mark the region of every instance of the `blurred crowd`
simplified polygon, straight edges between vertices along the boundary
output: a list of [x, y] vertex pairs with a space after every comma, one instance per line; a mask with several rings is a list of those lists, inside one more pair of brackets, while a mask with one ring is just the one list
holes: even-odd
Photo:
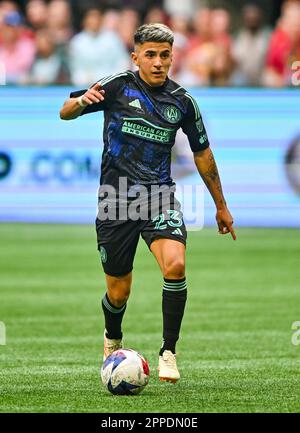
[[[130, 58], [132, 49], [133, 35], [137, 27], [142, 23], [161, 22], [170, 26], [175, 36], [173, 62], [170, 77], [184, 86], [254, 86], [283, 87], [291, 85], [292, 67], [294, 61], [300, 61], [300, 0], [287, 0], [283, 2], [279, 19], [273, 27], [267, 25], [263, 10], [257, 3], [249, 2], [241, 9], [237, 28], [232, 31], [232, 15], [224, 8], [211, 8], [202, 5], [197, 8], [187, 7], [180, 9], [180, 2], [173, 1], [151, 2], [144, 1], [145, 9], [141, 10], [138, 6], [138, 2], [115, 2], [104, 8], [101, 1], [87, 2], [60, 0], [30, 0], [25, 2], [20, 9], [20, 2], [0, 0], [0, 65], [5, 73], [5, 83], [10, 84], [28, 85], [71, 84], [78, 86], [87, 86], [102, 77], [128, 69], [135, 70]], [[185, 6], [192, 3], [186, 0]]]

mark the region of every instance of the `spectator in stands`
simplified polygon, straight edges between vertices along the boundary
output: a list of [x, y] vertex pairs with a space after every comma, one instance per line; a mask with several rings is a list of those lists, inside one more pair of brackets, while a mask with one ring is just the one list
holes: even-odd
[[263, 12], [261, 8], [255, 4], [249, 3], [243, 8], [242, 13], [243, 26], [235, 39], [233, 47], [233, 53], [235, 65], [235, 70], [232, 77], [231, 84], [235, 85], [250, 86], [257, 86], [261, 85], [262, 77], [267, 49], [270, 36], [270, 30], [264, 25]]
[[5, 65], [6, 82], [9, 84], [22, 84], [33, 63], [35, 54], [35, 45], [34, 41], [26, 36], [22, 24], [22, 18], [18, 11], [13, 11], [6, 14], [2, 19], [2, 23], [0, 27], [0, 61]]
[[164, 10], [164, 9], [161, 8], [157, 6], [154, 6], [149, 9], [144, 19], [144, 23], [160, 23], [167, 24], [168, 22], [168, 18]]
[[292, 66], [293, 62], [300, 59], [300, 3], [297, 1], [286, 1], [282, 7], [282, 13], [277, 26], [271, 37], [270, 43], [268, 48], [265, 72], [263, 82], [264, 85], [272, 87], [281, 87], [291, 85]]
[[195, 48], [201, 46], [201, 44], [212, 41], [212, 36], [211, 21], [212, 13], [211, 9], [205, 7], [197, 10], [194, 15], [192, 23], [194, 33], [191, 38], [189, 44], [188, 50], [191, 51]]
[[57, 46], [65, 46], [70, 40], [74, 33], [72, 26], [72, 15], [70, 5], [68, 1], [64, 0], [51, 0], [48, 5], [47, 16], [48, 14], [47, 24], [47, 28], [51, 35], [52, 39]]
[[1, 1], [0, 2], [0, 25], [3, 21], [3, 19], [5, 15], [11, 12], [19, 12], [19, 10], [18, 5], [13, 1], [3, 0]]
[[[178, 79], [186, 86], [200, 86], [219, 85], [223, 86], [228, 85], [232, 68], [232, 62], [230, 48], [230, 37], [228, 33], [229, 23], [229, 16], [225, 10], [212, 10], [208, 8], [203, 8], [197, 11], [193, 24], [196, 34], [191, 39], [188, 46], [185, 62]], [[218, 25], [213, 29], [214, 23]]]
[[26, 5], [26, 18], [27, 22], [32, 29], [36, 31], [40, 29], [42, 29], [46, 28], [47, 24], [48, 9], [45, 0], [30, 0]]
[[103, 77], [129, 68], [130, 62], [130, 58], [122, 41], [117, 33], [102, 28], [102, 13], [96, 9], [91, 9], [86, 14], [83, 21], [83, 30], [78, 34], [74, 36], [70, 43], [70, 70], [72, 83], [78, 86], [82, 86], [89, 85], [94, 82]]
[[231, 50], [232, 40], [230, 33], [230, 28], [231, 20], [229, 12], [222, 8], [218, 8], [211, 11], [211, 25], [212, 37], [215, 42], [220, 45], [229, 50]]
[[129, 8], [125, 8], [121, 11], [120, 20], [120, 24], [119, 33], [123, 42], [127, 49], [128, 53], [134, 52], [133, 39], [133, 35], [140, 24], [140, 16], [137, 10]]
[[[0, 1], [0, 27], [3, 22], [4, 16], [10, 13], [11, 12], [20, 12], [19, 6], [16, 2], [7, 0], [2, 0], [4, 1]], [[19, 34], [22, 39], [29, 38], [34, 40], [35, 36], [34, 33], [29, 27], [25, 26], [23, 20], [22, 20], [21, 24], [19, 28]], [[1, 36], [0, 38], [0, 44], [1, 42]]]
[[118, 33], [120, 28], [120, 13], [118, 10], [114, 9], [108, 9], [103, 13], [102, 28], [103, 29]]
[[68, 54], [70, 41], [74, 33], [74, 30], [72, 24], [72, 13], [70, 3], [66, 0], [51, 0], [48, 5], [47, 14], [47, 29], [49, 33], [51, 38], [55, 45], [56, 51], [59, 55], [61, 59], [62, 68], [61, 79], [60, 83], [65, 83], [69, 82], [69, 59]]
[[202, 85], [206, 86], [209, 85], [210, 66], [213, 58], [213, 49], [211, 29], [211, 10], [208, 8], [202, 8], [197, 10], [192, 23], [194, 32], [188, 43], [185, 60], [182, 66], [178, 79], [183, 85], [190, 86]]
[[215, 86], [226, 86], [229, 84], [233, 68], [232, 47], [232, 39], [230, 33], [231, 18], [229, 12], [223, 8], [212, 9], [211, 16], [211, 22], [212, 36], [216, 49], [216, 53], [214, 57], [210, 78], [210, 85]]
[[171, 68], [169, 74], [170, 77], [176, 81], [177, 77], [180, 73], [182, 66], [184, 62], [187, 47], [189, 39], [189, 20], [183, 15], [172, 15], [170, 19], [169, 25], [172, 30], [174, 35], [173, 54], [173, 59]]
[[219, 86], [224, 87], [229, 85], [233, 69], [233, 65], [232, 56], [230, 48], [223, 45], [224, 44], [219, 44], [215, 43], [215, 50], [210, 72], [210, 77], [209, 84], [212, 86]]
[[[6, 0], [0, 0], [0, 29], [1, 31], [1, 26], [3, 23], [5, 15], [6, 15], [11, 12], [19, 12], [19, 8], [17, 4], [15, 2]], [[0, 45], [1, 43], [1, 32], [0, 34]]]
[[54, 84], [60, 82], [60, 74], [62, 71], [62, 62], [61, 57], [59, 54], [48, 30], [45, 29], [37, 31], [36, 36], [36, 56], [30, 74], [28, 78], [28, 82], [32, 84], [47, 85]]
[[202, 1], [200, 4], [195, 5], [195, 0], [186, 0], [182, 1], [168, 0], [163, 0], [163, 2], [164, 10], [171, 16], [181, 16], [185, 18], [186, 19], [191, 19], [194, 15], [195, 9], [197, 9], [204, 6], [203, 5]]

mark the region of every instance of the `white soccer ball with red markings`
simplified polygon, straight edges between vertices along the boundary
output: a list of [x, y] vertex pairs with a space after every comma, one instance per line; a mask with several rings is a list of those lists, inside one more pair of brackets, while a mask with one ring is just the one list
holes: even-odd
[[149, 381], [149, 365], [146, 359], [142, 355], [135, 351], [130, 349], [119, 349], [111, 354], [104, 362], [101, 368], [101, 379], [104, 386], [114, 395], [134, 395], [140, 393], [145, 388]]

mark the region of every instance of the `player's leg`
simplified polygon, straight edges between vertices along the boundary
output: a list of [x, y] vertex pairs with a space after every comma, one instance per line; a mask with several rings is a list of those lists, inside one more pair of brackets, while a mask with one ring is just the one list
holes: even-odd
[[176, 343], [178, 340], [187, 297], [187, 293], [185, 277], [185, 246], [183, 243], [169, 239], [157, 239], [151, 244], [150, 248], [158, 263], [161, 269], [164, 279], [162, 300], [163, 322], [163, 345], [160, 351], [160, 356], [164, 350], [169, 350], [175, 354], [176, 352]]
[[185, 277], [185, 244], [171, 239], [157, 239], [149, 246], [156, 259], [161, 269], [164, 279], [162, 299], [163, 327], [163, 344], [160, 350], [159, 357], [159, 379], [176, 382], [180, 377], [177, 367], [175, 355], [176, 351], [176, 344], [179, 338], [180, 330], [184, 312], [187, 297], [187, 293]]
[[139, 229], [136, 224], [129, 221], [120, 222], [110, 221], [101, 221], [97, 219], [96, 224], [98, 247], [103, 267], [106, 277], [107, 290], [102, 299], [102, 307], [104, 315], [105, 324], [104, 341], [104, 358], [122, 346], [122, 322], [131, 288], [133, 262], [139, 237]]
[[163, 344], [159, 353], [159, 379], [175, 382], [180, 378], [176, 363], [176, 344], [178, 340], [187, 297], [187, 293], [185, 277], [185, 247], [187, 235], [180, 204], [171, 193], [170, 202], [162, 200], [157, 207], [159, 207], [159, 212], [155, 217], [148, 220], [143, 229], [142, 236], [156, 259], [161, 269], [164, 280], [163, 282], [162, 301], [163, 325]]
[[117, 277], [105, 274], [106, 278], [107, 290], [102, 300], [102, 307], [104, 315], [105, 324], [104, 339], [104, 354], [103, 358], [105, 359], [113, 352], [122, 347], [122, 322], [130, 293], [132, 278], [132, 274], [131, 272], [123, 276], [117, 276]]

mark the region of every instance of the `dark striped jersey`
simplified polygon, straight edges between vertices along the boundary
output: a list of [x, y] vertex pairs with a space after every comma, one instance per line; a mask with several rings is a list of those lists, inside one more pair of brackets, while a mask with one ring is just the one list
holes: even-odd
[[[138, 72], [127, 71], [101, 79], [99, 82], [105, 91], [105, 100], [88, 106], [83, 110], [82, 115], [98, 111], [104, 111], [104, 122], [103, 137], [104, 147], [102, 157], [100, 185], [112, 185], [118, 191], [119, 177], [127, 177], [128, 188], [134, 185], [144, 185], [149, 188], [152, 184], [162, 185], [173, 185], [174, 183], [171, 177], [171, 151], [174, 144], [177, 130], [181, 128], [187, 136], [192, 152], [202, 151], [210, 145], [198, 106], [193, 97], [183, 88], [168, 78], [161, 87], [151, 87], [141, 79]], [[71, 93], [69, 97], [78, 97], [85, 93], [86, 89]]]

